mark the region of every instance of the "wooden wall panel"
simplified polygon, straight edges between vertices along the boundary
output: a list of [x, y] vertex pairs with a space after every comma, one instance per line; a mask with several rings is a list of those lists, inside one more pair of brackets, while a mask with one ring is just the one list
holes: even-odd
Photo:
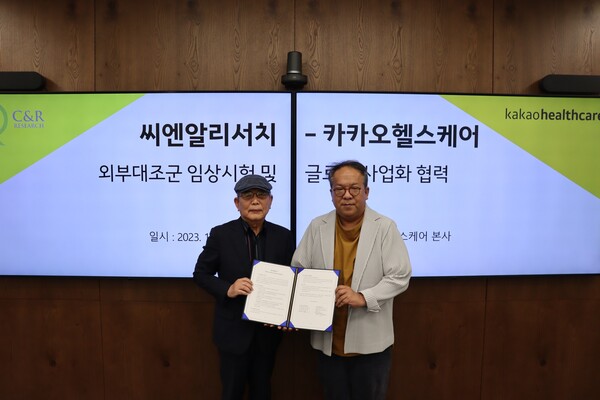
[[103, 366], [101, 340], [101, 325], [98, 301], [64, 300], [37, 300], [17, 299], [13, 300], [1, 299], [0, 304], [1, 321], [0, 326], [0, 362], [2, 366], [0, 373], [0, 398], [13, 400], [54, 399], [58, 400], [80, 398], [104, 400]]
[[55, 300], [84, 300], [99, 301], [99, 284], [97, 279], [93, 278], [51, 277], [8, 277], [0, 277], [0, 299], [11, 299], [9, 300], [22, 299]]
[[594, 399], [600, 391], [598, 376], [597, 359], [600, 354], [600, 276], [556, 276], [552, 277], [532, 277], [490, 278], [486, 316], [486, 330], [484, 352], [482, 400], [507, 399]]
[[410, 1], [362, 0], [340, 3], [335, 0], [298, 0], [296, 8], [296, 50], [302, 52], [308, 83], [306, 89], [313, 90], [444, 92], [491, 93], [492, 32], [492, 0]]
[[103, 339], [105, 370], [105, 382], [107, 398], [116, 399], [158, 399], [175, 398], [179, 399], [218, 398], [220, 390], [217, 353], [212, 341], [213, 298], [197, 287], [191, 279], [104, 279], [100, 281], [102, 303]]
[[102, 303], [104, 363], [106, 399], [178, 399], [219, 398], [220, 386], [218, 371], [218, 359], [216, 349], [212, 344], [212, 304], [168, 302], [107, 301]]
[[560, 0], [542, 1], [495, 0], [494, 45], [494, 93], [523, 94], [533, 94], [540, 93], [539, 80], [549, 74], [600, 75], [600, 52], [597, 45], [598, 41], [597, 34], [600, 23], [600, 8], [597, 1], [589, 0], [578, 0], [564, 1]]
[[481, 387], [481, 367], [485, 320], [485, 278], [463, 278], [461, 279], [413, 279], [408, 290], [396, 298], [394, 311], [395, 327], [395, 340], [392, 373], [388, 398], [433, 399], [479, 399]]
[[0, 1], [0, 71], [36, 71], [46, 78], [46, 90], [51, 91], [94, 91], [94, 17], [93, 0], [58, 0], [50, 2], [42, 0], [28, 0], [26, 1]]
[[176, 0], [156, 0], [149, 2], [142, 2], [118, 0], [97, 1], [96, 21], [97, 65], [97, 90], [105, 91], [200, 90], [276, 90], [284, 88], [279, 81], [285, 71], [288, 51], [292, 50], [293, 36], [293, 10], [291, 1], [262, 0], [249, 2], [236, 0]]
[[195, 285], [191, 277], [193, 271], [195, 260], [192, 260], [190, 266], [190, 278], [157, 279], [151, 278], [113, 278], [100, 280], [100, 296], [103, 301], [142, 301], [165, 302], [189, 302], [212, 303], [213, 299], [212, 297]]
[[490, 301], [487, 306], [487, 319], [485, 353], [483, 369], [483, 383], [482, 400], [502, 399], [593, 399], [600, 393], [600, 383], [598, 379], [597, 357], [600, 352], [598, 313], [600, 301], [572, 301], [558, 300], [556, 301], [521, 301], [499, 302]]
[[[553, 276], [500, 277], [488, 278], [488, 300], [501, 302], [504, 301], [526, 301], [585, 300], [600, 300], [600, 275], [557, 275]], [[596, 322], [600, 322], [600, 317]]]
[[101, 338], [101, 327], [98, 283], [97, 279], [56, 277], [0, 277], [0, 372], [0, 399], [59, 399], [84, 397], [91, 399], [103, 399], [104, 392]]

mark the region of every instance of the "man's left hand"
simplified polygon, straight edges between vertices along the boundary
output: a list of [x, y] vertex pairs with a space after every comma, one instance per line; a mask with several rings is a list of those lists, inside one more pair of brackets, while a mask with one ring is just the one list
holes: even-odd
[[339, 285], [336, 289], [336, 307], [341, 307], [347, 305], [354, 307], [362, 307], [366, 306], [366, 301], [361, 293], [353, 291], [350, 286], [343, 285]]

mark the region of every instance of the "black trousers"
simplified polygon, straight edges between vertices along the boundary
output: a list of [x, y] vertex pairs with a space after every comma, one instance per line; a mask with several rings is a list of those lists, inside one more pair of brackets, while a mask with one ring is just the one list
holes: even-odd
[[318, 366], [319, 377], [324, 389], [324, 398], [328, 400], [385, 400], [388, 386], [392, 354], [390, 347], [380, 353], [352, 356], [353, 357], [328, 356], [319, 351]]
[[244, 392], [247, 386], [250, 400], [266, 400], [271, 399], [271, 378], [275, 361], [276, 353], [281, 337], [273, 334], [271, 330], [276, 328], [260, 327], [256, 331], [252, 342], [248, 350], [242, 354], [233, 354], [220, 351], [220, 373], [222, 385], [222, 400], [240, 400], [244, 398]]

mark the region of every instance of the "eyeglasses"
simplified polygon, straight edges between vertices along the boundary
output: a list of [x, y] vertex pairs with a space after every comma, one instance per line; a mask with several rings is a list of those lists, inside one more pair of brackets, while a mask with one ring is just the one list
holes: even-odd
[[270, 194], [269, 192], [261, 191], [247, 191], [239, 194], [238, 197], [239, 197], [245, 200], [250, 200], [254, 198], [255, 195], [258, 199], [263, 200], [267, 198]]
[[355, 197], [356, 196], [361, 192], [362, 188], [360, 187], [352, 186], [348, 188], [340, 187], [339, 186], [331, 189], [331, 192], [337, 196], [338, 197], [343, 197], [347, 191], [349, 192], [351, 196]]

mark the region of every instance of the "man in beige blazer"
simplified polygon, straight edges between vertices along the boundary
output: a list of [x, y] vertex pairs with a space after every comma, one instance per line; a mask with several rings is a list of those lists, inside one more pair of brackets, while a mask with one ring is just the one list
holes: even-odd
[[335, 210], [312, 220], [293, 256], [292, 265], [307, 268], [340, 269], [340, 283], [336, 290], [336, 309], [334, 315], [332, 332], [311, 331], [311, 346], [319, 351], [318, 371], [326, 399], [385, 399], [387, 390], [391, 363], [391, 348], [394, 342], [393, 321], [393, 298], [407, 289], [411, 275], [411, 265], [405, 244], [394, 221], [369, 208], [366, 204], [369, 193], [367, 168], [357, 161], [344, 161], [333, 166], [329, 172], [330, 191]]

